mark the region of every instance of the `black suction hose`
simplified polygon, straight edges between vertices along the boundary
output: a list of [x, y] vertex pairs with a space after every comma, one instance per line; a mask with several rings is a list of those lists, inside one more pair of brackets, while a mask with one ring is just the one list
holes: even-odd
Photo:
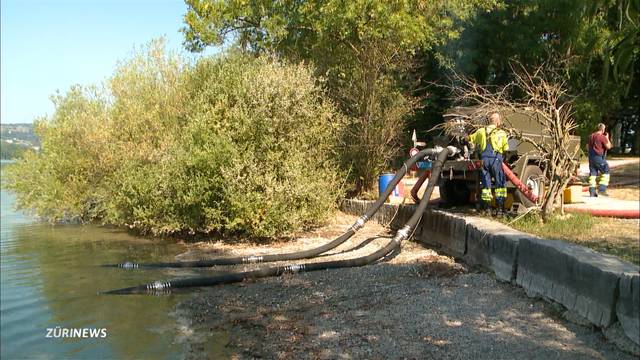
[[160, 281], [132, 287], [108, 291], [103, 293], [117, 295], [155, 293], [167, 291], [171, 289], [179, 288], [213, 286], [244, 281], [246, 279], [253, 279], [266, 277], [279, 276], [285, 273], [295, 273], [349, 267], [357, 267], [370, 264], [399, 248], [402, 241], [408, 238], [410, 234], [420, 220], [429, 202], [434, 187], [437, 182], [442, 169], [442, 165], [453, 149], [445, 148], [439, 154], [433, 169], [433, 173], [423, 197], [414, 213], [405, 225], [399, 230], [391, 241], [382, 248], [367, 256], [351, 259], [304, 264], [292, 264], [284, 266], [266, 267], [258, 270], [223, 274], [218, 276], [190, 278], [166, 281]]
[[338, 237], [330, 242], [318, 247], [312, 249], [296, 252], [280, 254], [258, 255], [239, 257], [229, 257], [204, 260], [177, 262], [145, 263], [139, 263], [127, 262], [119, 264], [114, 264], [102, 265], [105, 267], [115, 267], [128, 269], [147, 268], [159, 268], [170, 267], [174, 268], [189, 267], [210, 267], [218, 265], [231, 265], [270, 262], [295, 260], [302, 259], [311, 258], [328, 251], [340, 245], [353, 236], [379, 209], [384, 203], [400, 180], [406, 175], [408, 169], [412, 167], [416, 162], [427, 156], [437, 154], [439, 150], [431, 148], [422, 150], [417, 154], [406, 161], [402, 167], [395, 175], [383, 193], [354, 224], [350, 226], [348, 230]]

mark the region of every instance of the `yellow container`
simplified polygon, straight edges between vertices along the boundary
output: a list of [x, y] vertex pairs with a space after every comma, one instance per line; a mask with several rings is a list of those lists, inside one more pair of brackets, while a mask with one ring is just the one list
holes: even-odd
[[585, 202], [582, 198], [582, 186], [580, 185], [573, 185], [566, 188], [565, 187], [564, 194], [564, 202], [565, 204], [572, 203]]
[[[505, 201], [504, 207], [508, 210], [509, 208], [510, 210], [513, 205], [514, 201], [513, 193], [508, 193], [506, 198]], [[516, 191], [518, 191], [517, 189]]]

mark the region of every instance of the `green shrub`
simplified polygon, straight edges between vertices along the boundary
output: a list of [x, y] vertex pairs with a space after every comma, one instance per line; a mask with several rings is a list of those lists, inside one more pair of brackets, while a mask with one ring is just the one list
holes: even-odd
[[253, 58], [235, 54], [222, 57], [201, 59], [194, 65], [187, 65], [176, 56], [166, 56], [158, 44], [153, 44], [149, 51], [121, 64], [103, 90], [74, 87], [64, 96], [55, 96], [56, 111], [51, 118], [38, 122], [37, 130], [44, 148], [40, 154], [30, 154], [9, 169], [8, 186], [17, 193], [18, 205], [54, 221], [73, 219], [123, 225], [153, 234], [192, 233], [197, 232], [256, 237], [277, 237], [323, 221], [333, 210], [342, 193], [335, 149], [344, 124], [343, 119], [326, 99], [311, 69], [304, 66], [281, 63], [269, 58]]
[[12, 143], [8, 143], [4, 141], [0, 141], [0, 159], [8, 159], [6, 160], [17, 159], [22, 158], [25, 152], [30, 150], [30, 148], [24, 145], [20, 145]]

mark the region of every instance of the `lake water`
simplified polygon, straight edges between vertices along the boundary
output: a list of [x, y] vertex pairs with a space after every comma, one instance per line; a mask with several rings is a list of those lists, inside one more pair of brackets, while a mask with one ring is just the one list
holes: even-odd
[[[186, 250], [184, 245], [165, 241], [136, 237], [122, 230], [95, 226], [53, 226], [41, 223], [13, 209], [15, 196], [3, 189], [0, 194], [1, 202], [0, 256], [1, 262], [0, 321], [1, 359], [50, 359], [73, 358], [100, 359], [181, 358], [187, 350], [188, 325], [175, 311], [176, 304], [190, 293], [155, 296], [138, 295], [128, 296], [112, 296], [98, 295], [99, 291], [135, 285], [159, 279], [173, 278], [185, 274], [170, 270], [136, 271], [98, 267], [99, 264], [121, 262], [125, 260], [146, 261], [164, 261], [175, 260], [174, 256]], [[106, 337], [65, 337], [47, 337], [48, 329], [73, 329], [105, 329]]]

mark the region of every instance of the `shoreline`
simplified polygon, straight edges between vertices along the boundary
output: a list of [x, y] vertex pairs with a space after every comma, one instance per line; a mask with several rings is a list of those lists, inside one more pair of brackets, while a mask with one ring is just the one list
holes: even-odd
[[[488, 359], [525, 356], [542, 359], [560, 355], [564, 358], [609, 358], [634, 359], [631, 355], [622, 352], [591, 328], [580, 326], [562, 319], [555, 305], [527, 297], [523, 290], [496, 280], [494, 276], [462, 264], [412, 241], [403, 243], [402, 251], [382, 262], [362, 267], [320, 271], [249, 281], [199, 290], [177, 306], [180, 321], [189, 333], [187, 359], [211, 356], [235, 358], [331, 359], [340, 358], [425, 358]], [[304, 262], [359, 256], [372, 252], [382, 243], [374, 239], [360, 248], [359, 243], [385, 229], [372, 221], [361, 232], [333, 251], [334, 255]], [[301, 240], [269, 245], [270, 251], [264, 246], [234, 246], [233, 252], [240, 254], [293, 251], [316, 245], [323, 239], [302, 234]], [[336, 222], [318, 230], [327, 235], [344, 230], [354, 217], [338, 213]], [[211, 243], [198, 245], [195, 250], [183, 255], [181, 260], [201, 256], [205, 252], [223, 249], [230, 245]], [[212, 335], [223, 340], [213, 345], [205, 339]], [[249, 270], [266, 264], [240, 266], [236, 269]], [[224, 271], [222, 266], [213, 270]]]

